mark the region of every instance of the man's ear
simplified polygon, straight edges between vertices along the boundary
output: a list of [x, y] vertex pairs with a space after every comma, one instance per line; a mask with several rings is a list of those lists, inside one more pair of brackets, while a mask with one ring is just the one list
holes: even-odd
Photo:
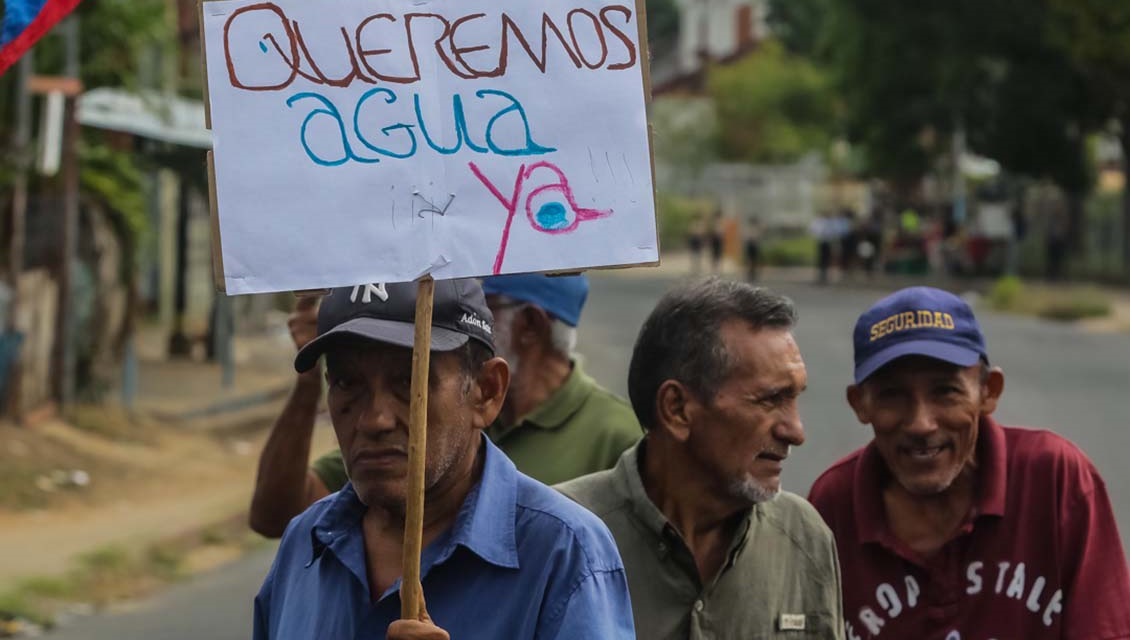
[[866, 405], [866, 390], [860, 385], [852, 384], [847, 386], [846, 391], [846, 400], [856, 415], [859, 422], [866, 425], [871, 424]]
[[516, 343], [513, 347], [524, 351], [543, 342], [548, 342], [551, 330], [551, 319], [544, 309], [529, 304], [522, 307], [516, 316], [518, 321], [513, 328], [513, 339]]
[[500, 412], [509, 386], [510, 374], [508, 365], [503, 358], [496, 356], [486, 361], [481, 367], [475, 379], [472, 391], [469, 395], [469, 401], [472, 405], [474, 420], [473, 426], [479, 429], [484, 429], [492, 424]]
[[657, 428], [663, 430], [678, 442], [683, 442], [688, 439], [697, 413], [700, 408], [700, 403], [691, 389], [678, 381], [670, 379], [663, 382], [658, 389], [656, 401]]
[[989, 416], [996, 410], [998, 400], [1004, 390], [1005, 379], [1003, 370], [999, 367], [991, 367], [988, 372], [986, 379], [982, 385], [982, 397], [980, 409], [980, 413], [985, 416]]

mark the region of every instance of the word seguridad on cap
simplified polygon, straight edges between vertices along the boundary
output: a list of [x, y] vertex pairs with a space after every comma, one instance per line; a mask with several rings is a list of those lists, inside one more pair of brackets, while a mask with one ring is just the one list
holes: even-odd
[[914, 329], [937, 328], [935, 329], [955, 330], [954, 319], [949, 313], [929, 310], [916, 310], [897, 313], [873, 324], [870, 328], [870, 341], [874, 341], [894, 333]]
[[441, 279], [656, 263], [658, 254], [644, 77], [647, 61], [638, 6], [616, 0], [469, 0], [455, 4], [406, 0], [211, 0], [202, 3], [210, 127], [213, 135], [213, 178], [225, 285], [229, 294], [340, 287], [360, 282], [405, 282], [427, 273]]

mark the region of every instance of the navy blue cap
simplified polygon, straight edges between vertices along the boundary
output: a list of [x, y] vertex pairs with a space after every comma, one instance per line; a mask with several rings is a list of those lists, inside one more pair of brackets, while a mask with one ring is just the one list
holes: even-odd
[[[295, 361], [295, 369], [301, 373], [314, 367], [318, 359], [335, 341], [347, 336], [412, 348], [414, 340], [416, 302], [418, 282], [369, 284], [332, 289], [320, 302], [317, 325], [318, 335], [298, 352]], [[479, 284], [475, 279], [451, 279], [435, 281], [430, 351], [452, 351], [475, 339], [495, 353], [492, 331], [493, 319]]]
[[549, 314], [571, 326], [577, 326], [589, 289], [588, 281], [584, 275], [554, 276], [528, 273], [487, 277], [483, 279], [483, 290], [486, 295], [502, 295], [514, 300], [533, 304], [541, 308]]
[[903, 289], [880, 300], [858, 318], [853, 334], [854, 348], [855, 380], [858, 385], [883, 366], [900, 357], [915, 355], [926, 356], [960, 366], [972, 366], [987, 356], [984, 336], [970, 306], [960, 298], [948, 292], [930, 287], [912, 287]]

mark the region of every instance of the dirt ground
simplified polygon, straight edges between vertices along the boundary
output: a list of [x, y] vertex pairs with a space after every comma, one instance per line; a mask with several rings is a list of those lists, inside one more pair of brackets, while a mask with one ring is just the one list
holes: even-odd
[[[219, 436], [198, 432], [185, 432], [151, 423], [131, 424], [128, 419], [110, 419], [100, 423], [116, 425], [110, 429], [78, 428], [56, 419], [28, 429], [0, 423], [0, 549], [0, 591], [24, 577], [57, 575], [66, 571], [80, 555], [111, 545], [141, 548], [152, 541], [175, 537], [245, 513], [253, 485], [258, 456], [268, 425], [250, 435]], [[330, 428], [318, 427], [313, 448], [316, 455], [336, 445]]]

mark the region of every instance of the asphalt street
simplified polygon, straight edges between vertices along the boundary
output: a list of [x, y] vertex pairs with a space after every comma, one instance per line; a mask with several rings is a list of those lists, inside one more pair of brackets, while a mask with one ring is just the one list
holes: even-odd
[[[1070, 326], [1030, 318], [984, 313], [980, 315], [993, 363], [1006, 370], [1006, 390], [995, 416], [1003, 423], [1053, 429], [1076, 443], [1093, 459], [1108, 487], [1127, 552], [1129, 536], [1129, 335], [1087, 333]], [[844, 390], [852, 371], [851, 331], [855, 317], [882, 293], [873, 289], [825, 287], [794, 283], [768, 283], [773, 288], [793, 298], [799, 307], [800, 320], [796, 335], [808, 368], [809, 387], [801, 402], [807, 436], [806, 443], [791, 454], [784, 475], [784, 488], [804, 495], [815, 478], [831, 463], [869, 440], [870, 430], [857, 422], [844, 401]], [[127, 611], [74, 620], [52, 636], [58, 640], [104, 640], [130, 638], [153, 640], [237, 639], [250, 637], [253, 597], [271, 561], [272, 549], [251, 554], [238, 562], [175, 587], [146, 602], [137, 603]], [[593, 289], [578, 334], [586, 371], [617, 393], [626, 395], [625, 376], [636, 331], [662, 292], [676, 281], [672, 279], [636, 272], [593, 275]]]

